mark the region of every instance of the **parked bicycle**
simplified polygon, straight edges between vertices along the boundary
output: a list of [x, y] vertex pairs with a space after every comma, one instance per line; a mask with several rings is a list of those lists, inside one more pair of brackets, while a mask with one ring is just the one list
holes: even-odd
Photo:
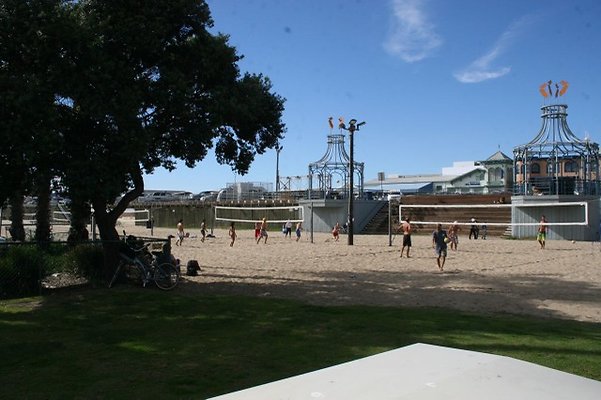
[[121, 276], [131, 280], [141, 280], [143, 288], [151, 281], [155, 283], [157, 287], [163, 290], [169, 290], [174, 288], [178, 285], [180, 277], [179, 269], [170, 260], [166, 260], [166, 255], [162, 252], [152, 252], [148, 250], [148, 245], [134, 236], [130, 235], [126, 235], [124, 230], [124, 238], [119, 253], [121, 260], [109, 284], [110, 289]]

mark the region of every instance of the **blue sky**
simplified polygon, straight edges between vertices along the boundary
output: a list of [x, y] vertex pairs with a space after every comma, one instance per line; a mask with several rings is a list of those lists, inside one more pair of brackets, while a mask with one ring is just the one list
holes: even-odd
[[[231, 43], [244, 58], [239, 64], [242, 72], [262, 73], [271, 79], [274, 91], [287, 99], [283, 119], [287, 129], [280, 155], [280, 176], [308, 175], [308, 164], [321, 158], [327, 149], [328, 117], [356, 118], [367, 123], [355, 136], [355, 161], [365, 162], [365, 180], [376, 179], [379, 171], [389, 174], [437, 173], [454, 161], [484, 160], [499, 149], [511, 157], [514, 147], [534, 139], [541, 125], [540, 108], [546, 101], [538, 91], [539, 85], [549, 80], [570, 82], [569, 90], [559, 101], [568, 105], [568, 122], [572, 132], [582, 139], [587, 135], [595, 142], [601, 142], [601, 1], [594, 0], [208, 0], [215, 24], [214, 31], [229, 34]], [[182, 165], [173, 172], [159, 171], [145, 178], [146, 189], [175, 189], [196, 192], [221, 188], [230, 182], [269, 182], [275, 185], [276, 153], [272, 150], [257, 157], [246, 176], [235, 175], [229, 167], [218, 165], [212, 153], [193, 170]]]

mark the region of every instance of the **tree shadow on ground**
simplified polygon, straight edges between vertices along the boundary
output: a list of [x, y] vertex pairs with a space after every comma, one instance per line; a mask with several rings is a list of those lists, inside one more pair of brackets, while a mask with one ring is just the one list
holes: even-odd
[[[231, 294], [294, 299], [312, 304], [333, 305], [358, 305], [447, 308], [477, 313], [528, 315], [540, 317], [578, 320], [590, 322], [601, 322], [601, 293], [599, 287], [589, 282], [568, 281], [549, 275], [512, 275], [508, 277], [490, 276], [480, 273], [453, 269], [442, 273], [407, 271], [400, 272], [380, 271], [365, 271], [361, 272], [331, 271], [308, 273], [301, 278], [274, 277], [266, 273], [251, 276], [227, 275], [228, 282], [209, 282], [214, 278], [222, 279], [224, 275], [205, 273], [200, 279], [184, 280], [181, 285], [184, 291], [201, 291], [206, 293]], [[559, 303], [563, 305], [561, 309], [554, 306]]]

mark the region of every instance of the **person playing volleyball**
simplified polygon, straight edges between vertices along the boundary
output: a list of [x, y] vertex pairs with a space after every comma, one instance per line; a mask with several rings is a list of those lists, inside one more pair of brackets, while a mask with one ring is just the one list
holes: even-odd
[[185, 235], [184, 230], [183, 219], [178, 220], [177, 229], [176, 236], [177, 234], [176, 246], [178, 246], [182, 245]]
[[235, 223], [233, 222], [231, 222], [229, 231], [229, 235], [231, 239], [230, 246], [231, 247], [233, 247], [235, 241], [237, 236], [236, 233], [235, 227]]
[[255, 224], [255, 229], [254, 236], [256, 241], [260, 236], [261, 230], [261, 221], [257, 221]]
[[461, 229], [457, 221], [455, 221], [449, 226], [448, 231], [448, 236], [450, 240], [450, 249], [456, 251], [457, 249], [459, 232]]
[[204, 242], [206, 238], [206, 223], [204, 218], [201, 222], [200, 228], [201, 236], [201, 242]]
[[338, 221], [333, 228], [332, 231], [333, 238], [334, 238], [336, 242], [339, 240], [340, 225]]
[[547, 221], [545, 215], [542, 215], [539, 226], [537, 236], [537, 240], [540, 245], [540, 249], [545, 249], [545, 244], [547, 229]]
[[433, 232], [432, 237], [432, 246], [435, 250], [437, 257], [437, 264], [440, 270], [440, 271], [444, 271], [444, 266], [447, 254], [447, 244], [450, 240], [447, 235], [446, 231], [442, 230], [442, 224], [438, 223], [437, 226], [437, 230]]
[[258, 238], [257, 239], [257, 244], [262, 240], [260, 239], [264, 238], [264, 244], [266, 244], [268, 238], [267, 227], [267, 222], [265, 217], [264, 217], [261, 222], [260, 229], [260, 234]]
[[410, 218], [406, 217], [405, 221], [401, 224], [401, 229], [403, 233], [403, 237], [401, 253], [401, 257], [403, 257], [403, 254], [405, 250], [405, 248], [407, 248], [406, 257], [410, 259], [410, 254], [409, 256], [410, 250], [412, 245], [411, 240], [412, 227], [410, 223]]

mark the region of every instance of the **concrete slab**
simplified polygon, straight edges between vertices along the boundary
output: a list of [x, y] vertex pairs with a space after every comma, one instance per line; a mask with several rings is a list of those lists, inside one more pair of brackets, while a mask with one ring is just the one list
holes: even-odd
[[601, 400], [601, 382], [566, 373], [534, 364], [502, 356], [424, 344], [415, 344], [387, 352], [248, 389], [216, 397], [209, 400], [292, 400], [337, 399], [341, 400], [428, 399], [462, 400], [475, 399], [482, 400], [510, 399], [547, 400], [562, 399]]

